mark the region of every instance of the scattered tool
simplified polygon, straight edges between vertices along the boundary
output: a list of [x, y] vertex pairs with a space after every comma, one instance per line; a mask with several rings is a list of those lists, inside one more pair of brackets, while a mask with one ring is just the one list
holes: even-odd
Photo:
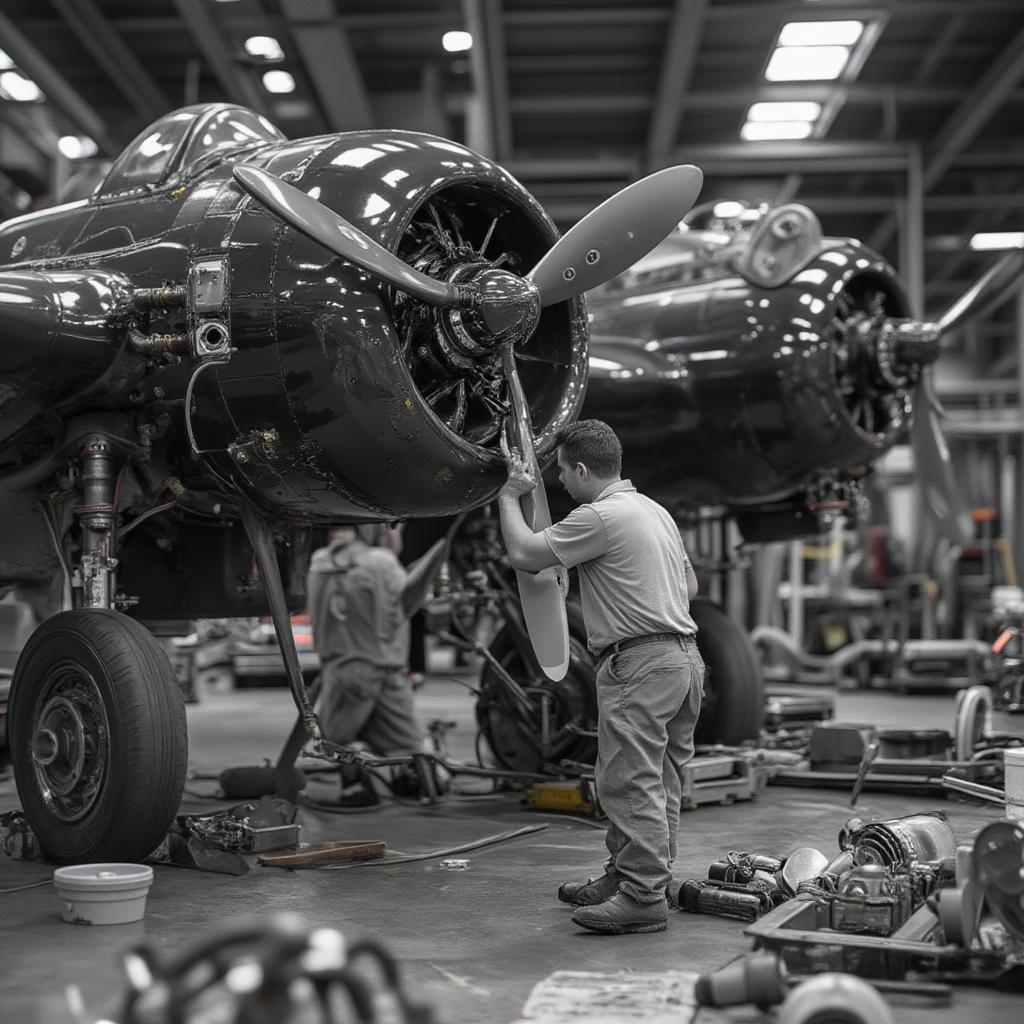
[[387, 844], [383, 841], [373, 840], [371, 841], [328, 841], [310, 844], [293, 851], [261, 854], [256, 860], [260, 865], [269, 867], [298, 868], [318, 865], [329, 862], [375, 860], [384, 856]]

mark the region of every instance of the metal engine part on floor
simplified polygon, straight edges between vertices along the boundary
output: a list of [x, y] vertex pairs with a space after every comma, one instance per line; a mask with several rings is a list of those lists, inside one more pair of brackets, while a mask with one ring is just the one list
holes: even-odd
[[901, 980], [912, 969], [954, 965], [965, 951], [953, 944], [940, 945], [932, 940], [937, 928], [937, 919], [929, 907], [923, 905], [900, 927], [888, 937], [837, 932], [831, 929], [831, 910], [828, 902], [808, 893], [802, 893], [747, 926], [744, 933], [752, 938], [755, 949], [765, 949], [780, 954], [790, 972], [813, 973], [824, 970], [853, 972], [863, 977]]

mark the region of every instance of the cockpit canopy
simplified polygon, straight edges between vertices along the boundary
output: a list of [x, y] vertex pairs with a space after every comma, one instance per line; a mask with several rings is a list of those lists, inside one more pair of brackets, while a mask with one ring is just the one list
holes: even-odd
[[187, 179], [203, 168], [227, 155], [259, 145], [284, 141], [286, 137], [266, 118], [246, 108], [227, 104], [201, 104], [185, 107], [167, 114], [142, 131], [118, 157], [97, 192], [99, 198], [113, 198], [153, 190]]

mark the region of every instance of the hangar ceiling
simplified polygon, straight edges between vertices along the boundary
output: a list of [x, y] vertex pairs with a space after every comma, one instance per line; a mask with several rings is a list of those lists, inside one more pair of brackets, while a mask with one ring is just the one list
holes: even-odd
[[[860, 236], [898, 264], [930, 313], [942, 308], [993, 259], [966, 246], [974, 232], [1024, 228], [1024, 2], [1015, 0], [886, 0], [860, 4], [830, 0], [461, 0], [5, 0], [0, 9], [0, 47], [46, 97], [29, 103], [0, 98], [0, 205], [5, 216], [50, 199], [78, 165], [57, 154], [61, 135], [88, 135], [108, 157], [157, 116], [186, 102], [230, 100], [260, 109], [292, 137], [371, 126], [426, 130], [464, 141], [501, 161], [529, 187], [563, 228], [630, 180], [672, 162], [695, 162], [706, 172], [705, 199], [806, 201], [821, 216], [827, 233]], [[834, 81], [768, 82], [764, 69], [784, 23], [812, 19], [862, 21], [864, 28], [842, 75]], [[742, 141], [739, 130], [754, 101], [816, 101], [822, 110], [809, 137], [793, 141]], [[271, 66], [245, 54], [244, 41], [255, 34], [279, 40], [284, 60]], [[440, 36], [451, 29], [469, 29], [477, 42], [469, 53], [445, 53]], [[262, 74], [271, 67], [292, 73], [295, 91], [275, 96], [263, 87]]]

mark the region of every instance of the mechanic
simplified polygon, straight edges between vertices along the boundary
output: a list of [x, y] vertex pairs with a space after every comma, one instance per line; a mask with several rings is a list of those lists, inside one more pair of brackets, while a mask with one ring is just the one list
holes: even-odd
[[[321, 662], [322, 687], [319, 710], [324, 736], [333, 743], [346, 746], [360, 740], [374, 754], [385, 757], [408, 755], [429, 748], [415, 713], [413, 691], [408, 674], [409, 624], [401, 605], [401, 593], [408, 577], [396, 554], [401, 550], [401, 527], [362, 525], [337, 527], [329, 530], [327, 546], [313, 552], [306, 586], [315, 647]], [[369, 772], [358, 765], [343, 765], [340, 807], [373, 806], [381, 801]], [[395, 791], [409, 796], [416, 792], [415, 771], [402, 769], [392, 773]]]
[[693, 736], [701, 701], [705, 668], [695, 642], [696, 626], [688, 608], [698, 583], [675, 523], [666, 510], [621, 478], [622, 448], [612, 428], [600, 420], [582, 420], [562, 428], [557, 435], [559, 480], [578, 506], [560, 522], [534, 534], [523, 517], [519, 499], [538, 483], [517, 452], [506, 448], [508, 479], [499, 494], [500, 520], [509, 558], [516, 569], [533, 573], [557, 564], [578, 568], [583, 612], [590, 650], [597, 658], [598, 747], [596, 782], [599, 801], [609, 820], [605, 841], [609, 855], [602, 875], [584, 882], [565, 882], [559, 888], [558, 898], [577, 907], [571, 918], [577, 925], [602, 933], [657, 932], [667, 928], [666, 891], [675, 857], [682, 790], [681, 769], [694, 753]]

